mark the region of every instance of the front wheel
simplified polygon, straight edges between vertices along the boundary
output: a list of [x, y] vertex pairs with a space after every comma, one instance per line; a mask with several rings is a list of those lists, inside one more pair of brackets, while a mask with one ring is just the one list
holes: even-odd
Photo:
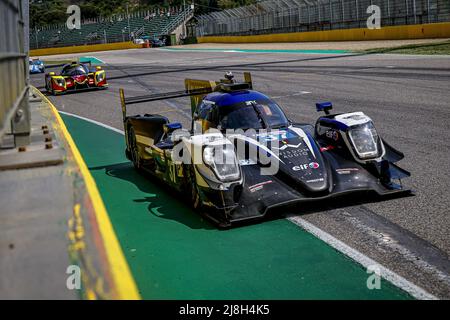
[[134, 166], [137, 170], [141, 170], [141, 163], [139, 155], [136, 137], [135, 132], [133, 127], [129, 127], [131, 128], [128, 131], [128, 141], [130, 156]]
[[52, 87], [51, 84], [51, 79], [49, 83], [48, 81], [46, 84], [46, 88], [47, 92], [51, 95], [56, 96], [55, 92]]
[[195, 170], [193, 167], [189, 167], [188, 171], [189, 173], [189, 181], [190, 197], [191, 203], [194, 209], [198, 210], [202, 208], [202, 202], [199, 191], [195, 176]]

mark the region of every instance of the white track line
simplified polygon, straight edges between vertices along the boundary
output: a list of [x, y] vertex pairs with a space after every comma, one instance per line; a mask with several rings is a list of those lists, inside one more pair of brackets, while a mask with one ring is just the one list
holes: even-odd
[[57, 110], [61, 114], [62, 114], [80, 119], [97, 125], [113, 131], [120, 134], [124, 135], [124, 131], [118, 129], [100, 122], [87, 118], [81, 116], [66, 112]]
[[[438, 298], [407, 280], [393, 271], [383, 266], [374, 260], [368, 257], [362, 253], [339, 240], [328, 233], [322, 230], [298, 216], [290, 216], [286, 219], [295, 224], [324, 242], [361, 265], [366, 269], [370, 266], [377, 266], [381, 273], [381, 277], [408, 293], [414, 298], [422, 300], [438, 300]], [[121, 134], [124, 135], [123, 131], [97, 121], [70, 113], [59, 111], [59, 113], [81, 119]]]
[[104, 64], [105, 62], [102, 60], [94, 56], [83, 56], [80, 58], [92, 58], [98, 61], [99, 61], [99, 62]]
[[218, 53], [248, 53], [248, 52], [236, 49], [218, 49], [206, 50], [196, 49], [198, 50], [186, 49], [181, 50], [175, 49], [170, 49], [158, 48], [156, 49], [160, 51], [171, 52], [176, 52], [180, 53], [185, 52], [199, 52], [203, 53], [207, 52]]
[[317, 237], [338, 251], [342, 253], [366, 268], [370, 266], [377, 266], [380, 270], [382, 277], [408, 293], [416, 299], [425, 300], [438, 300], [438, 298], [412, 283], [396, 273], [387, 268], [360, 252], [356, 250], [324, 231], [320, 229], [298, 216], [291, 216], [286, 219], [290, 221]]
[[286, 95], [278, 96], [274, 96], [270, 98], [275, 99], [280, 99], [290, 97], [300, 96], [302, 95], [311, 94], [311, 92], [305, 91], [299, 91], [301, 92]]

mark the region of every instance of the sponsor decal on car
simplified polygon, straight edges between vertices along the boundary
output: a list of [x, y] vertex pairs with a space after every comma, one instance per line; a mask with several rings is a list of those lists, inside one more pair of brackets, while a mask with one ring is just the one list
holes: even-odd
[[315, 162], [311, 162], [310, 164], [306, 164], [293, 167], [293, 170], [296, 171], [303, 171], [313, 169], [318, 169], [320, 167], [319, 163]]
[[309, 149], [305, 148], [296, 148], [298, 149], [293, 149], [283, 150], [283, 153], [280, 155], [284, 158], [291, 158], [306, 157], [310, 155]]
[[319, 150], [321, 150], [321, 152], [325, 152], [335, 149], [335, 147], [333, 146], [325, 146], [327, 147], [323, 147]]
[[271, 180], [263, 182], [262, 182], [255, 185], [249, 187], [250, 192], [253, 193], [254, 193], [263, 189], [265, 185], [271, 184], [274, 182]]
[[263, 141], [270, 142], [286, 140], [297, 137], [295, 135], [287, 130], [273, 130], [275, 131], [271, 131], [263, 133], [258, 134], [257, 137], [259, 141]]
[[295, 144], [297, 145], [291, 144], [286, 143], [288, 142], [282, 141], [282, 146], [280, 147], [276, 147], [274, 146], [271, 148], [276, 149], [283, 151], [289, 148], [298, 149], [302, 144], [303, 143]]
[[326, 137], [335, 141], [338, 141], [339, 139], [339, 135], [338, 131], [334, 130], [328, 130], [326, 133]]

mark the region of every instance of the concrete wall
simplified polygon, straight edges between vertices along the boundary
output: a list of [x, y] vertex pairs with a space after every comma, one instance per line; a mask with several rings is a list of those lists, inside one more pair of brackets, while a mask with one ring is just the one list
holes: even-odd
[[366, 28], [319, 31], [291, 33], [267, 34], [261, 35], [239, 36], [212, 36], [198, 37], [198, 43], [259, 43], [282, 42], [307, 42], [330, 41], [348, 41], [371, 40], [390, 40], [411, 39], [434, 38], [450, 38], [450, 23], [436, 23], [432, 24], [426, 24], [399, 26], [384, 27], [376, 30], [370, 30]]
[[100, 44], [92, 45], [73, 46], [67, 47], [50, 48], [36, 49], [30, 50], [30, 56], [41, 56], [62, 54], [79, 53], [101, 51], [115, 50], [128, 49], [141, 48], [144, 46], [135, 44], [131, 42], [121, 42], [119, 43]]

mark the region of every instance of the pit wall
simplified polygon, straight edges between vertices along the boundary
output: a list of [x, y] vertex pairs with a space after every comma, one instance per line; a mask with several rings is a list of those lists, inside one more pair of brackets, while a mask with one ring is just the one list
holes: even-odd
[[315, 42], [338, 41], [353, 41], [376, 40], [391, 40], [414, 39], [445, 38], [450, 38], [450, 23], [434, 23], [432, 24], [426, 24], [399, 26], [382, 27], [381, 29], [371, 30], [365, 28], [347, 29], [320, 31], [286, 33], [238, 36], [210, 36], [198, 37], [198, 43], [262, 43], [285, 42]]
[[36, 49], [30, 50], [30, 56], [42, 56], [63, 54], [80, 53], [102, 51], [116, 50], [127, 49], [135, 49], [144, 47], [140, 44], [135, 44], [131, 42], [120, 42], [118, 43], [99, 44], [91, 45], [85, 45], [65, 47], [50, 48]]

